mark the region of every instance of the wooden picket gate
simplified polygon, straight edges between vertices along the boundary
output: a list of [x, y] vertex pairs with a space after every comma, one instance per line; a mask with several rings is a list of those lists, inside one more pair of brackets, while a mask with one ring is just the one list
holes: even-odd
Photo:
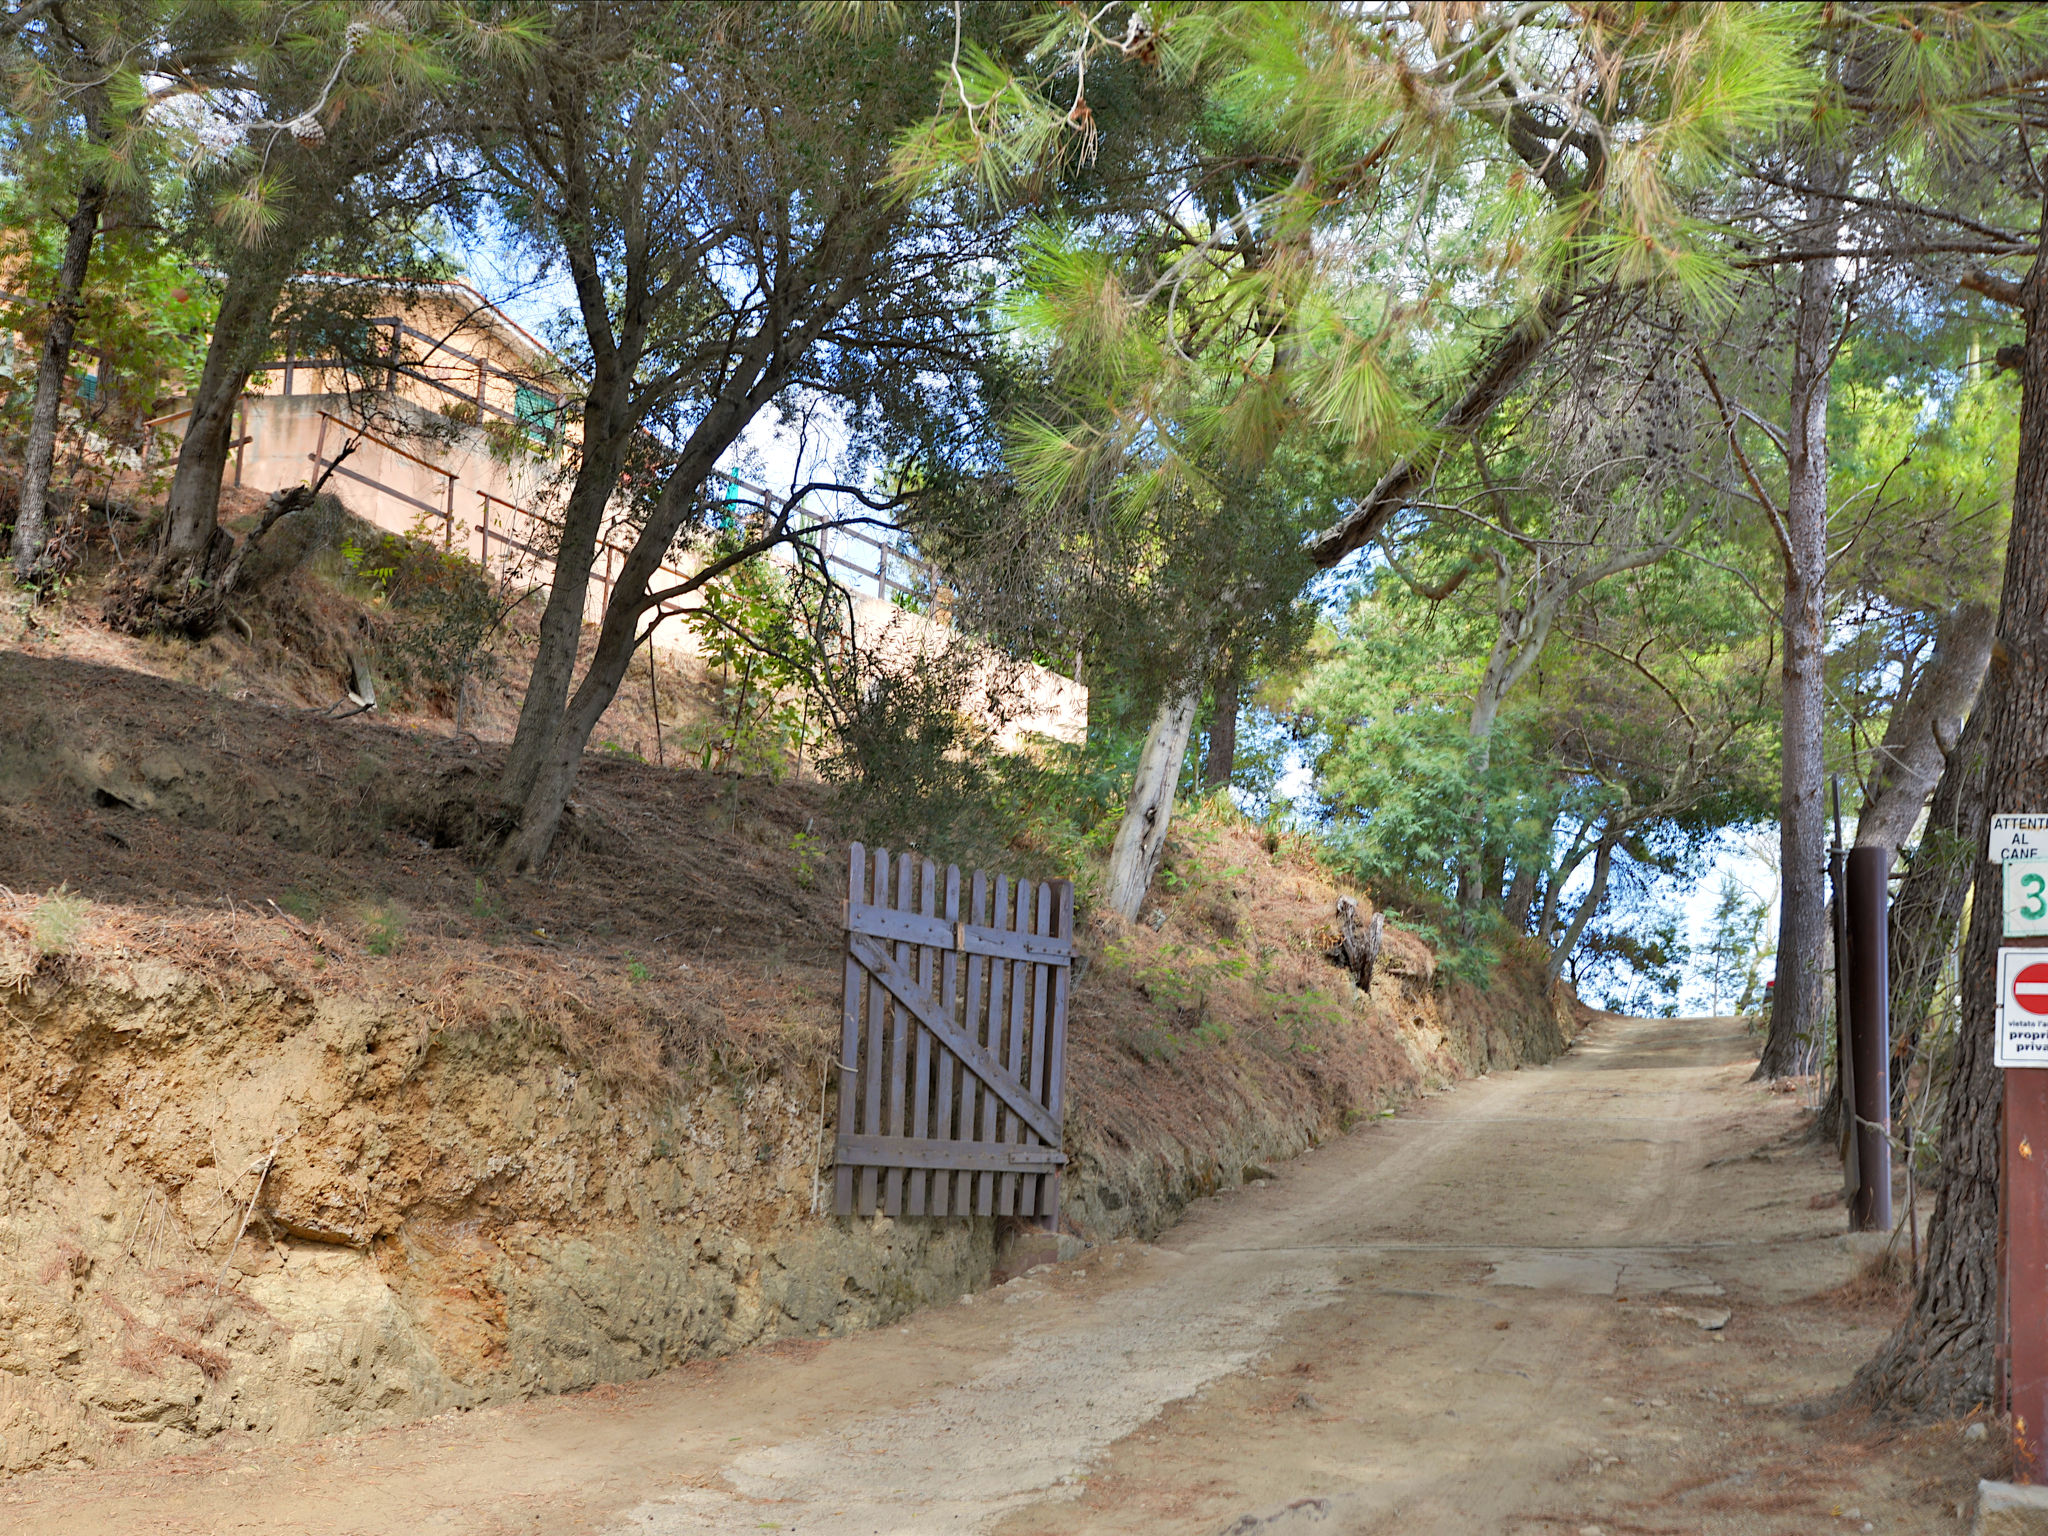
[[973, 872], [962, 911], [962, 874], [909, 854], [891, 855], [851, 846], [834, 1208], [838, 1214], [1017, 1215], [1057, 1225], [1067, 1003], [1073, 951], [1073, 893], [1071, 882], [1030, 882]]

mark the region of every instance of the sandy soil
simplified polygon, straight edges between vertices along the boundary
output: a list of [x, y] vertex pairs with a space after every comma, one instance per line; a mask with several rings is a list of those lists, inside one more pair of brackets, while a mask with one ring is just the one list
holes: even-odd
[[1731, 1021], [1598, 1022], [1562, 1062], [1478, 1081], [1321, 1149], [1238, 1194], [1204, 1202], [1158, 1245], [1113, 1245], [883, 1331], [688, 1367], [648, 1382], [300, 1446], [166, 1462], [118, 1473], [39, 1474], [0, 1485], [0, 1529], [29, 1533], [667, 1533], [780, 1530], [824, 1536], [1059, 1532], [1362, 1533], [1741, 1533], [1957, 1530], [1976, 1475], [1996, 1475], [1998, 1431], [1974, 1441], [1955, 1423], [1906, 1430], [1812, 1410], [1885, 1335], [1896, 1299], [1855, 1281], [1864, 1256], [1842, 1236], [1832, 1165], [1785, 1137], [1800, 1123], [1793, 1099], [1748, 1084], [1750, 1044]]

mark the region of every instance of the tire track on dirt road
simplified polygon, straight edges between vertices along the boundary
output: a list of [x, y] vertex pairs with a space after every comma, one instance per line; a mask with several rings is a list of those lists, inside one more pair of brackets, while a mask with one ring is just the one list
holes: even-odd
[[[1529, 1242], [1624, 1251], [1618, 1258], [1588, 1257], [1610, 1293], [1626, 1274], [1636, 1287], [1698, 1286], [1706, 1276], [1637, 1251], [1666, 1242], [1693, 1215], [1684, 1190], [1704, 1136], [1695, 1086], [1671, 1086], [1726, 1062], [1732, 1042], [1640, 1021], [1576, 1059], [1479, 1082], [1414, 1114], [1310, 1157], [1281, 1186], [1218, 1203], [1160, 1244], [1161, 1278], [1107, 1297], [1063, 1325], [1024, 1339], [976, 1376], [908, 1409], [741, 1455], [722, 1471], [722, 1487], [693, 1487], [637, 1508], [619, 1529], [649, 1535], [762, 1528], [764, 1522], [817, 1536], [908, 1536], [992, 1529], [1003, 1517], [1049, 1499], [1062, 1503], [1106, 1449], [1210, 1384], [1263, 1358], [1297, 1314], [1334, 1305], [1363, 1305], [1399, 1285], [1355, 1283], [1360, 1268], [1414, 1281], [1417, 1296], [1460, 1294], [1439, 1272], [1459, 1260], [1516, 1266], [1541, 1288], [1548, 1273], [1583, 1291], [1586, 1261], [1526, 1254]], [[1589, 1150], [1608, 1164], [1588, 1220], [1568, 1220], [1527, 1206], [1534, 1184], [1571, 1185], [1574, 1153]], [[1426, 1254], [1395, 1251], [1374, 1238], [1423, 1228], [1472, 1246]], [[1568, 1367], [1561, 1335], [1536, 1359], [1504, 1369], [1531, 1383], [1556, 1380]], [[1492, 1330], [1468, 1301], [1451, 1328]], [[1522, 1204], [1468, 1198], [1504, 1182]], [[1614, 1158], [1613, 1148], [1641, 1140], [1644, 1156]], [[1665, 1114], [1640, 1114], [1643, 1098], [1669, 1102]], [[1596, 1085], [1617, 1099], [1589, 1106]]]

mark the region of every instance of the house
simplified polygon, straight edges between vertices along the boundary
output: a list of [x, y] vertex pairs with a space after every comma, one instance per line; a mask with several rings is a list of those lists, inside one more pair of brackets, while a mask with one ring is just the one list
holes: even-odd
[[[238, 420], [232, 483], [265, 492], [313, 480], [331, 468], [330, 485], [356, 514], [387, 530], [427, 537], [515, 580], [545, 584], [551, 569], [548, 505], [568, 474], [566, 449], [578, 434], [574, 375], [545, 346], [467, 284], [447, 281], [394, 292], [337, 345], [295, 336], [283, 357], [253, 378]], [[866, 531], [847, 529], [820, 535], [834, 574], [855, 596], [854, 626], [863, 643], [914, 666], [917, 655], [942, 646], [947, 632], [942, 603], [926, 613], [911, 610], [941, 587], [933, 569]], [[1022, 680], [1021, 714], [1001, 726], [1006, 746], [1033, 734], [1076, 743], [1085, 739], [1088, 695], [1084, 685], [1048, 669], [1032, 666]], [[632, 537], [622, 530], [601, 540], [586, 603], [586, 621], [599, 619]], [[689, 652], [698, 650], [689, 629], [672, 618], [657, 625], [653, 643]], [[767, 490], [733, 480], [731, 491], [748, 502], [776, 503]], [[175, 434], [185, 411], [157, 418], [154, 424]]]

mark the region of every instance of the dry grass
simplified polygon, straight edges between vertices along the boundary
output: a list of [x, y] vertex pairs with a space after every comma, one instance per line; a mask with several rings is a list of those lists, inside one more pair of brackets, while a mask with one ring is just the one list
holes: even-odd
[[[798, 1068], [807, 1081], [830, 1050], [837, 1012], [843, 863], [824, 787], [651, 765], [652, 713], [638, 673], [596, 735], [638, 750], [589, 754], [557, 853], [540, 877], [505, 877], [472, 853], [475, 808], [495, 778], [519, 701], [504, 682], [487, 691], [463, 737], [435, 711], [326, 719], [347, 655], [390, 617], [330, 583], [290, 577], [248, 619], [254, 640], [227, 633], [198, 646], [134, 642], [98, 626], [91, 580], [82, 580], [65, 610], [1, 652], [0, 986], [126, 978], [155, 964], [221, 992], [276, 986], [289, 997], [407, 995], [425, 1001], [435, 1040], [487, 1052], [540, 1044], [619, 1086], [664, 1093], [682, 1080]], [[1334, 936], [1335, 885], [1299, 838], [1273, 839], [1213, 802], [1182, 814], [1155, 896], [1156, 924], [1092, 918], [1082, 937], [1089, 964], [1074, 997], [1071, 1056], [1078, 1130], [1112, 1148], [1173, 1144], [1234, 1123], [1249, 1099], [1309, 1137], [1386, 1107], [1422, 1082], [1484, 1062], [1490, 1025], [1520, 1036], [1544, 1009], [1539, 978], [1515, 970], [1489, 995], [1452, 985], [1452, 1009], [1437, 1008], [1434, 956], [1416, 938], [1393, 927], [1370, 999], [1321, 955]], [[662, 724], [672, 728], [709, 708], [709, 679], [664, 666]], [[1456, 1012], [1458, 1037], [1427, 1039], [1426, 1019]]]
[[1816, 1299], [1824, 1304], [1849, 1310], [1902, 1313], [1913, 1293], [1914, 1278], [1902, 1239], [1868, 1257], [1853, 1278]]

